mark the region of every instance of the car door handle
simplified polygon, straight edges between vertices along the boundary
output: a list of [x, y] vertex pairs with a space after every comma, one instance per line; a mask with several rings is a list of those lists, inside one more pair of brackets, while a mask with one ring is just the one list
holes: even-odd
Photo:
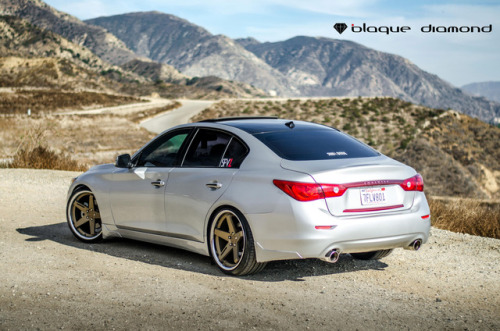
[[165, 185], [164, 181], [163, 181], [159, 179], [159, 180], [151, 182], [152, 185], [159, 188], [159, 187], [163, 187]]
[[223, 185], [220, 183], [216, 181], [215, 182], [207, 183], [206, 186], [214, 190], [220, 189]]

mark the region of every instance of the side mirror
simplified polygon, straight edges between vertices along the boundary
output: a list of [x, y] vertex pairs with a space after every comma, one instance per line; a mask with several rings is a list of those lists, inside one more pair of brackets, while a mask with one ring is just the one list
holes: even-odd
[[124, 155], [120, 155], [116, 158], [115, 167], [122, 168], [130, 168], [130, 166], [129, 164], [131, 160], [131, 158], [130, 154], [122, 154]]

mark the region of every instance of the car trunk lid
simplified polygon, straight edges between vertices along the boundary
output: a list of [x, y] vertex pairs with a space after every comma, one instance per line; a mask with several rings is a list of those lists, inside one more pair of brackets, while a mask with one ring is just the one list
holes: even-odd
[[[384, 213], [399, 210], [405, 210], [411, 208], [415, 194], [413, 191], [405, 191], [401, 186], [404, 180], [415, 175], [415, 171], [411, 168], [382, 155], [378, 157], [342, 159], [327, 161], [291, 161], [283, 159], [280, 165], [284, 168], [309, 174], [318, 184], [322, 184], [326, 195], [326, 203], [331, 214], [335, 216], [347, 216]], [[337, 184], [340, 189], [346, 189], [342, 196], [328, 197], [327, 190], [338, 190], [331, 184]]]

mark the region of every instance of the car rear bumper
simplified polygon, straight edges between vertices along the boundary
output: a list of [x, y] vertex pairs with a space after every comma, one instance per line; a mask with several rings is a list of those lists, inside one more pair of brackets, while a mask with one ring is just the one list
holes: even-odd
[[[278, 260], [309, 258], [325, 259], [326, 255], [334, 249], [342, 253], [351, 253], [408, 247], [416, 240], [421, 240], [423, 244], [428, 240], [430, 228], [430, 217], [425, 217], [430, 214], [428, 205], [423, 194], [418, 194], [411, 209], [405, 211], [376, 213], [344, 217], [334, 217], [326, 210], [321, 202], [303, 203], [292, 201], [288, 206], [268, 214], [252, 214], [246, 215], [252, 229], [256, 246], [257, 258], [259, 262]], [[317, 229], [316, 225], [324, 228]]]

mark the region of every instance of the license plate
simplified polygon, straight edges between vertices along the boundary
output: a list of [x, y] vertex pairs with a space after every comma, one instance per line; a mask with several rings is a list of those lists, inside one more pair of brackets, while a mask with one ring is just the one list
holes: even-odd
[[383, 205], [387, 203], [389, 198], [388, 195], [388, 189], [387, 191], [385, 187], [381, 187], [377, 188], [373, 188], [361, 189], [360, 192], [361, 204], [364, 205]]

